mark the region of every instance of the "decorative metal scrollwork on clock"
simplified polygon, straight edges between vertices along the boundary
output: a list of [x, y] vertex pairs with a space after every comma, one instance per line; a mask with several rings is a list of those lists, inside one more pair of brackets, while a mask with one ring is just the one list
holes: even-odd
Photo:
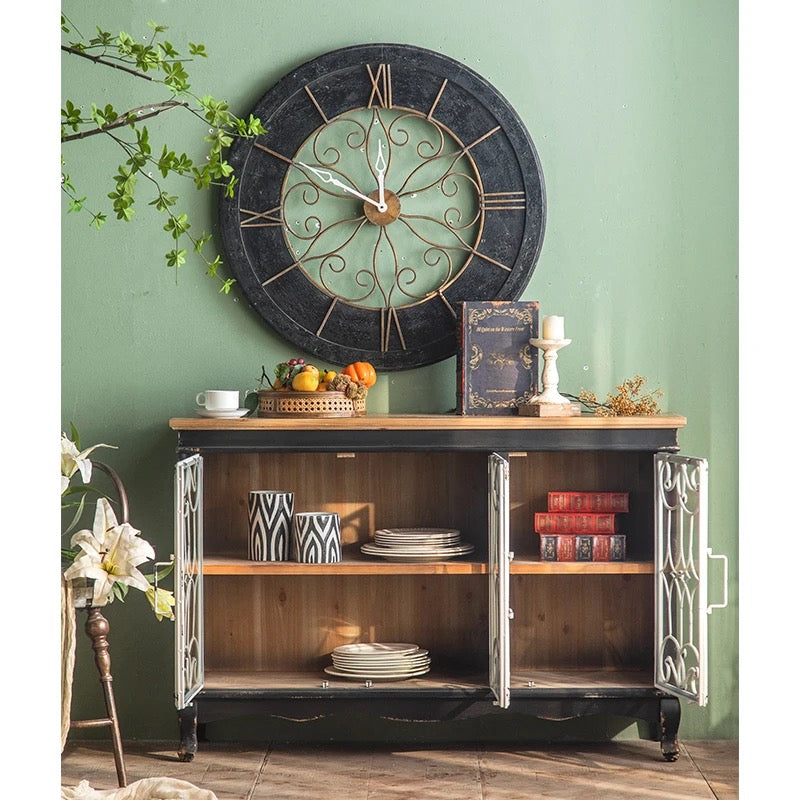
[[406, 45], [364, 45], [331, 52], [304, 65], [277, 84], [253, 110], [268, 130], [265, 136], [235, 144], [229, 159], [240, 177], [235, 196], [221, 200], [221, 226], [229, 263], [245, 294], [261, 316], [288, 340], [338, 365], [363, 357], [381, 369], [402, 369], [438, 361], [456, 352], [456, 318], [462, 300], [518, 298], [538, 259], [544, 228], [544, 187], [538, 160], [530, 138], [515, 112], [495, 89], [464, 65], [437, 53]]

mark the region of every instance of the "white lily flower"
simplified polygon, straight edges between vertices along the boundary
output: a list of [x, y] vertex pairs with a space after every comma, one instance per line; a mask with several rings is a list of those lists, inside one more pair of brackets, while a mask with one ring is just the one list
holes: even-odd
[[100, 447], [116, 449], [116, 446], [100, 443], [79, 451], [75, 443], [68, 438], [63, 431], [61, 437], [61, 494], [63, 495], [69, 485], [70, 479], [79, 470], [84, 483], [90, 483], [92, 471], [92, 463], [88, 456], [92, 451]]
[[173, 608], [176, 602], [173, 593], [160, 587], [156, 590], [154, 586], [150, 585], [146, 592], [147, 598], [151, 605], [159, 622], [165, 617], [171, 620], [175, 619]]
[[113, 601], [113, 585], [118, 582], [134, 587], [146, 592], [150, 586], [146, 578], [136, 567], [145, 561], [155, 558], [155, 553], [150, 543], [138, 536], [140, 532], [128, 523], [119, 524], [108, 499], [102, 498], [98, 500], [92, 532], [87, 529], [79, 531], [72, 537], [72, 547], [79, 547], [83, 552], [64, 573], [66, 579], [82, 577], [94, 580], [93, 604], [100, 605]]

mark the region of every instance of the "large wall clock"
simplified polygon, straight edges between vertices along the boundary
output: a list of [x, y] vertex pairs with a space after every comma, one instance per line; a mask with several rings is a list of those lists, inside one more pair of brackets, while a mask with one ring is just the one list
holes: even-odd
[[228, 159], [240, 177], [233, 197], [221, 199], [220, 222], [226, 259], [244, 294], [260, 316], [291, 343], [335, 365], [367, 359], [381, 370], [398, 370], [434, 363], [457, 352], [457, 316], [462, 300], [517, 300], [529, 281], [541, 249], [545, 219], [544, 182], [536, 150], [518, 114], [489, 82], [456, 60], [409, 44], [356, 45], [328, 53], [299, 66], [267, 92], [250, 113], [261, 118], [267, 134], [233, 144]]

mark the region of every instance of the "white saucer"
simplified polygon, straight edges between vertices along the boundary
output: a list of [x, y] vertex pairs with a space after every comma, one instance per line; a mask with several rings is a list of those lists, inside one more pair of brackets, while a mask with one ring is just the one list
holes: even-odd
[[210, 410], [203, 408], [195, 409], [200, 416], [208, 418], [239, 418], [244, 416], [249, 413], [250, 409], [246, 408], [242, 408], [230, 410]]

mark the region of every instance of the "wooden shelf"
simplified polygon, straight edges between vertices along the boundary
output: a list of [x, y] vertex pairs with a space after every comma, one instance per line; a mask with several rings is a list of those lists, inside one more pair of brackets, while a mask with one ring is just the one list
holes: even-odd
[[515, 557], [510, 564], [510, 574], [616, 574], [654, 574], [654, 565], [652, 561], [640, 561], [630, 560], [618, 562], [559, 562], [543, 561], [533, 557]]
[[480, 562], [459, 560], [415, 563], [381, 562], [345, 557], [340, 563], [326, 564], [307, 564], [290, 561], [282, 562], [257, 562], [231, 557], [204, 557], [203, 571], [204, 575], [365, 575], [464, 574], [486, 574], [487, 564]]
[[578, 417], [559, 417], [489, 416], [444, 414], [428, 415], [389, 415], [368, 413], [362, 416], [342, 418], [295, 417], [287, 418], [263, 418], [252, 416], [236, 419], [216, 419], [197, 417], [176, 417], [169, 420], [170, 429], [177, 430], [350, 430], [488, 430], [582, 429], [671, 429], [684, 427], [687, 423], [684, 416], [669, 414], [613, 417], [602, 417], [591, 414], [584, 414]]
[[[652, 671], [629, 669], [527, 669], [511, 671], [511, 689], [572, 689], [581, 690], [653, 688]], [[329, 675], [321, 668], [317, 670], [298, 672], [242, 671], [206, 669], [204, 689], [238, 691], [249, 690], [262, 691], [294, 690], [309, 691], [322, 689], [322, 681], [328, 681], [328, 688], [335, 690], [364, 689], [364, 680], [350, 680]], [[432, 671], [423, 676], [399, 681], [374, 681], [373, 688], [420, 690], [424, 689], [457, 689], [469, 691], [488, 688], [488, 675], [454, 675]]]
[[[241, 558], [218, 556], [205, 556], [203, 566], [203, 575], [251, 576], [288, 575], [429, 575], [488, 574], [489, 568], [487, 562], [460, 560], [403, 563], [374, 561], [352, 557], [335, 564], [304, 564], [296, 562], [256, 562]], [[532, 558], [520, 558], [512, 561], [510, 567], [511, 574], [654, 574], [653, 562], [632, 561], [616, 562], [545, 562]]]

